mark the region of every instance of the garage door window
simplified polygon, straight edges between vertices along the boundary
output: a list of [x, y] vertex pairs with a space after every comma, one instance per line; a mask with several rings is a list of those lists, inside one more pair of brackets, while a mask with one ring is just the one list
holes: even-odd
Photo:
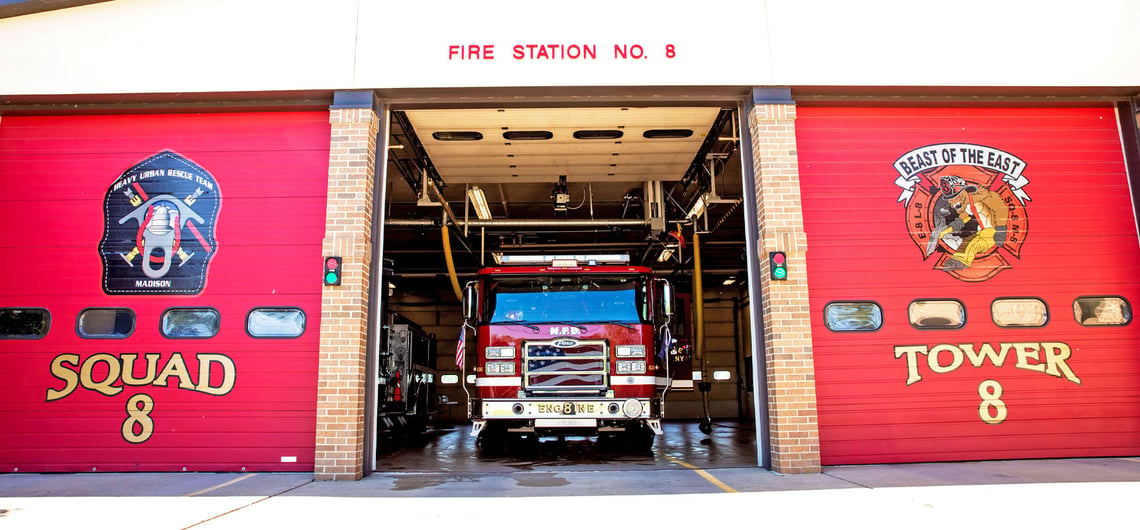
[[1000, 327], [1042, 327], [1048, 322], [1048, 312], [1046, 304], [1041, 299], [1031, 298], [1008, 298], [994, 300], [991, 306], [991, 314], [994, 324]]
[[102, 339], [123, 339], [129, 337], [134, 332], [136, 319], [133, 310], [125, 308], [88, 308], [80, 312], [76, 324], [76, 332], [81, 338]]
[[214, 336], [218, 333], [220, 325], [220, 313], [214, 308], [170, 308], [162, 315], [161, 332], [166, 338], [209, 338]]
[[295, 338], [303, 334], [305, 327], [305, 314], [300, 308], [275, 308], [254, 308], [247, 316], [246, 329], [249, 335], [256, 338]]
[[880, 306], [874, 302], [860, 301], [850, 302], [831, 302], [825, 308], [825, 322], [829, 330], [838, 332], [853, 331], [875, 331], [882, 327], [882, 311]]
[[1104, 297], [1080, 297], [1073, 302], [1074, 316], [1079, 323], [1085, 326], [1117, 326], [1129, 324], [1131, 317], [1131, 311], [1128, 302], [1121, 297], [1108, 296]]
[[0, 313], [0, 339], [40, 339], [46, 335], [50, 327], [50, 314], [46, 309], [32, 308], [1, 308]]
[[964, 305], [959, 300], [917, 300], [910, 303], [908, 307], [908, 317], [912, 326], [921, 329], [959, 329], [965, 324], [966, 316]]

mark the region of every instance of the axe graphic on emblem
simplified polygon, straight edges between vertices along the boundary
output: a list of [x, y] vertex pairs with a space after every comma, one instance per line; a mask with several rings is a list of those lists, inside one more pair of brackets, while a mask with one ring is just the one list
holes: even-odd
[[[174, 248], [181, 232], [190, 219], [201, 223], [205, 220], [181, 200], [171, 195], [159, 195], [149, 199], [137, 207], [130, 213], [118, 220], [118, 224], [122, 224], [131, 219], [139, 223], [140, 236], [143, 241], [142, 255], [143, 273], [150, 278], [162, 278], [168, 271], [173, 260]], [[157, 249], [163, 249], [163, 258], [161, 266], [157, 269], [151, 266], [151, 255]]]

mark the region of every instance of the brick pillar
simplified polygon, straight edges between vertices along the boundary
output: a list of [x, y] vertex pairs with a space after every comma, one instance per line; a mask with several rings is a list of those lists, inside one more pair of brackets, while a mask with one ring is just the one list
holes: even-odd
[[[325, 237], [323, 241], [323, 255], [343, 257], [341, 286], [323, 286], [321, 317], [314, 475], [316, 480], [357, 480], [363, 476], [367, 319], [369, 280], [368, 273], [372, 257], [371, 235], [376, 141], [380, 117], [371, 107], [371, 93], [347, 93], [358, 101], [356, 108], [334, 104], [330, 112], [331, 136]], [[320, 265], [314, 264], [314, 281]]]
[[[756, 103], [749, 116], [757, 201], [761, 271], [769, 415], [771, 469], [783, 473], [820, 473], [818, 426], [805, 258], [806, 244], [801, 204], [795, 133], [796, 106], [791, 103], [766, 104]], [[786, 281], [770, 281], [768, 254], [771, 250], [786, 252], [789, 273]]]

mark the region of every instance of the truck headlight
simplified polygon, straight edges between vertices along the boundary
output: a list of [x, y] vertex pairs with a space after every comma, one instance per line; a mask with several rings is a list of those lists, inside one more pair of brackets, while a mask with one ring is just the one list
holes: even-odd
[[488, 375], [515, 375], [515, 362], [494, 361], [485, 363], [485, 373]]
[[646, 362], [643, 360], [619, 360], [617, 363], [617, 374], [625, 374], [644, 373], [646, 369]]
[[515, 348], [511, 346], [490, 346], [485, 349], [485, 357], [488, 359], [513, 359], [515, 356]]
[[620, 345], [616, 346], [616, 357], [645, 357], [645, 345]]
[[622, 410], [626, 417], [633, 418], [640, 416], [644, 410], [644, 407], [641, 402], [635, 399], [628, 399], [623, 404]]

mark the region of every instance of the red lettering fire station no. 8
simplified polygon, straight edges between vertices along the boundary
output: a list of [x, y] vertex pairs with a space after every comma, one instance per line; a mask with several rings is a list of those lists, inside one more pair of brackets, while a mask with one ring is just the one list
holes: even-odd
[[0, 343], [0, 425], [0, 471], [250, 470], [312, 470], [314, 451], [320, 284], [312, 281], [312, 263], [319, 262], [326, 204], [329, 136], [327, 112], [35, 117], [5, 116], [0, 131], [0, 196], [5, 197], [0, 224], [25, 228], [6, 231], [0, 252], [0, 317], [8, 334]]

